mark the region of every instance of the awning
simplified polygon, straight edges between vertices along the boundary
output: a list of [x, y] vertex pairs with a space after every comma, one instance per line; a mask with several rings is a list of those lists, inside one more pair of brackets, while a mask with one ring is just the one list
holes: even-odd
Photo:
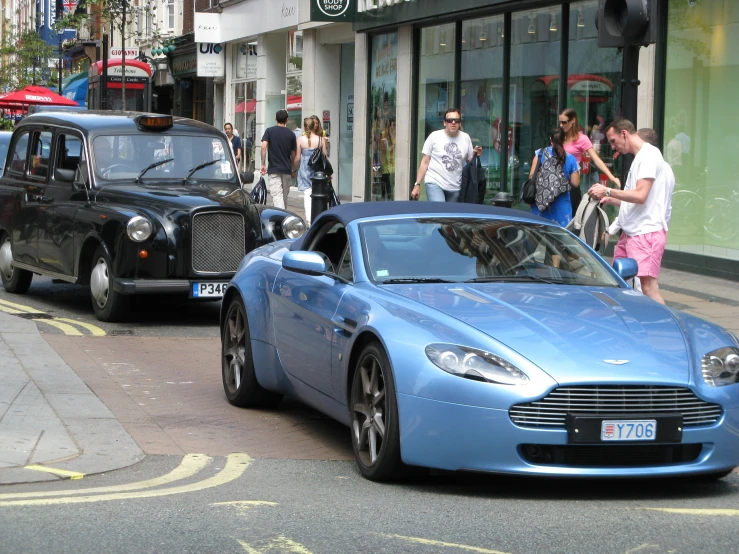
[[23, 89], [9, 94], [0, 99], [0, 107], [16, 108], [31, 105], [46, 105], [69, 106], [77, 106], [76, 102], [63, 97], [47, 88], [38, 86], [29, 85]]
[[[286, 111], [295, 111], [302, 110], [302, 96], [298, 95], [291, 95], [287, 97]], [[256, 109], [256, 100], [249, 100], [248, 102], [244, 101], [237, 105], [235, 109], [235, 113], [254, 113]]]
[[86, 98], [88, 86], [88, 79], [86, 75], [82, 78], [74, 80], [63, 88], [63, 96], [68, 99], [72, 100], [81, 106], [86, 106]]

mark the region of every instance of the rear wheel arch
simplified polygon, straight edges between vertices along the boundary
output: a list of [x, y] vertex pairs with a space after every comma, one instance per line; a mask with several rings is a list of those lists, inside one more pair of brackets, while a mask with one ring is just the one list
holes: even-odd
[[78, 258], [78, 282], [81, 284], [89, 284], [90, 273], [91, 273], [94, 254], [101, 242], [97, 237], [89, 237], [84, 242]]
[[238, 290], [235, 286], [233, 286], [228, 288], [226, 293], [223, 298], [221, 304], [221, 308], [219, 316], [219, 327], [221, 330], [221, 336], [223, 331], [225, 319], [227, 315], [227, 309], [233, 299], [238, 296], [244, 302], [243, 298]]

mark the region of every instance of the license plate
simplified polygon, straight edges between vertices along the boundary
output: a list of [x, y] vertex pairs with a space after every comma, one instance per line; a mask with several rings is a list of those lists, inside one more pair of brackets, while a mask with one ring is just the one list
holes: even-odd
[[222, 297], [224, 294], [228, 285], [228, 282], [195, 282], [192, 286], [192, 296], [195, 298], [205, 298]]
[[657, 424], [656, 420], [604, 420], [601, 425], [601, 441], [647, 441], [656, 439], [657, 429]]

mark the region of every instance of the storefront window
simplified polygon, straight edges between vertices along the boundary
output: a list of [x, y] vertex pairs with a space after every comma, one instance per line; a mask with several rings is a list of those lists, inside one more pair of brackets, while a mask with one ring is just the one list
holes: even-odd
[[[413, 177], [422, 157], [422, 150], [425, 139], [432, 132], [444, 128], [443, 120], [445, 111], [456, 106], [454, 73], [455, 67], [455, 24], [442, 25], [421, 29], [418, 88], [417, 149], [416, 166], [411, 169]], [[421, 199], [425, 201], [425, 187], [421, 187]]]
[[234, 121], [231, 122], [235, 130], [242, 139], [242, 150], [243, 154], [240, 169], [248, 171], [254, 171], [254, 138], [256, 130], [256, 80], [233, 84], [234, 92], [233, 96], [235, 104], [234, 111]]
[[665, 110], [663, 149], [664, 157], [672, 166], [676, 179], [667, 249], [739, 261], [739, 227], [736, 223], [736, 215], [739, 208], [739, 181], [735, 167], [735, 160], [739, 151], [739, 135], [736, 124], [736, 84], [739, 73], [739, 59], [734, 53], [739, 51], [739, 34], [734, 32], [739, 22], [739, 3], [720, 0], [703, 0], [696, 2], [670, 0], [668, 14]]
[[469, 134], [474, 146], [483, 146], [483, 151], [481, 161], [487, 172], [487, 187], [489, 192], [499, 190], [501, 186], [500, 170], [503, 88], [503, 65], [504, 23], [503, 16], [492, 17], [463, 22], [461, 44], [461, 98], [460, 105], [463, 121], [463, 130]]
[[285, 109], [287, 109], [289, 116], [287, 126], [295, 132], [298, 137], [302, 134], [302, 78], [303, 56], [303, 40], [302, 31], [292, 31], [288, 33], [288, 51], [286, 69], [286, 88]]
[[396, 102], [398, 37], [397, 32], [372, 36], [371, 51], [371, 70], [369, 108], [370, 118], [370, 183], [369, 200], [394, 200]]
[[[588, 0], [571, 4], [570, 13], [568, 71], [568, 82], [566, 107], [575, 109], [582, 132], [588, 135], [596, 152], [613, 173], [617, 173], [612, 155], [612, 151], [605, 136], [605, 126], [620, 116], [621, 94], [622, 54], [618, 48], [598, 48], [597, 43], [598, 32], [595, 22], [598, 5], [598, 0]], [[583, 164], [581, 175], [581, 190], [585, 191], [589, 185], [606, 179], [605, 175], [601, 176], [597, 168], [591, 164]]]
[[560, 72], [561, 10], [557, 7], [512, 13], [511, 45], [510, 105], [507, 132], [509, 137], [508, 148], [508, 182], [504, 189], [519, 198], [522, 184], [527, 180], [535, 150], [549, 145], [548, 134], [558, 123], [558, 84]]

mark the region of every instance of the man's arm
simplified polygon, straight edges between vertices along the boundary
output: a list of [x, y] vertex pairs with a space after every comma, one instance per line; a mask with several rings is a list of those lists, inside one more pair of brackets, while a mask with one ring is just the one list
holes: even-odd
[[266, 158], [268, 145], [268, 141], [263, 140], [261, 143], [261, 150], [260, 154], [261, 160], [261, 165], [260, 172], [263, 176], [265, 174], [267, 169], [266, 166]]
[[424, 178], [428, 168], [430, 161], [430, 156], [425, 154], [424, 154], [421, 161], [417, 174], [416, 182], [414, 184], [411, 194], [411, 198], [416, 199], [420, 197], [420, 183]]
[[591, 196], [599, 200], [606, 197], [606, 192], [610, 191], [609, 197], [623, 202], [628, 202], [636, 204], [645, 204], [655, 179], [649, 178], [644, 178], [637, 181], [636, 187], [632, 190], [611, 189], [603, 185], [598, 184], [591, 186], [588, 192]]

